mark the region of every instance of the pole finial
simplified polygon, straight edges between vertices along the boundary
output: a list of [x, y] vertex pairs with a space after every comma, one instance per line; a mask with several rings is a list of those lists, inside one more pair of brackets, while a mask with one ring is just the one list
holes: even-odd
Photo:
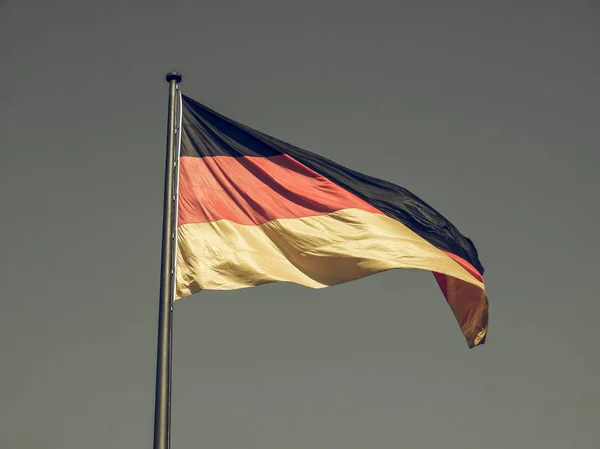
[[171, 72], [166, 75], [166, 79], [169, 83], [173, 80], [175, 80], [178, 84], [182, 81], [182, 77], [180, 73], [176, 72]]

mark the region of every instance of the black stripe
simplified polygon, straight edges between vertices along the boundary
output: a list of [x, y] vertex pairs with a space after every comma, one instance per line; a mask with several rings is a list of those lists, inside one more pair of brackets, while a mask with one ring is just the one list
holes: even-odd
[[484, 270], [473, 242], [458, 231], [456, 227], [430, 206], [409, 191], [395, 184], [351, 170], [317, 154], [299, 148], [238, 123], [213, 111], [188, 97], [183, 96], [183, 129], [181, 155], [197, 157], [224, 156], [262, 156], [266, 157], [281, 154], [286, 154], [367, 202], [390, 217], [397, 220], [438, 248], [452, 253], [461, 257], [471, 263], [483, 276]]
[[186, 96], [183, 96], [182, 137], [181, 156], [203, 157], [222, 156], [231, 156], [235, 157], [248, 156], [274, 156], [282, 153], [277, 148], [271, 146], [255, 136], [256, 131], [250, 129], [209, 109]]

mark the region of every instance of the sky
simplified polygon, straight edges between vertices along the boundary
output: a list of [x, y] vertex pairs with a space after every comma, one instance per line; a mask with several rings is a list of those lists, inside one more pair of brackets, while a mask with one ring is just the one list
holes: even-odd
[[0, 355], [0, 449], [143, 449], [152, 445], [161, 233], [168, 88], [164, 75], [174, 69], [183, 73], [182, 93], [236, 120], [354, 169], [404, 186], [438, 210], [475, 242], [485, 269], [491, 321], [486, 345], [469, 350], [431, 273], [413, 270], [391, 271], [320, 291], [283, 283], [230, 292], [202, 292], [177, 302], [175, 312], [172, 423], [172, 448], [251, 449], [433, 449], [600, 449], [600, 397], [597, 323], [600, 307], [597, 294], [600, 144], [600, 4], [597, 0], [480, 2], [475, 0], [317, 1], [83, 1], [0, 0], [0, 236]]

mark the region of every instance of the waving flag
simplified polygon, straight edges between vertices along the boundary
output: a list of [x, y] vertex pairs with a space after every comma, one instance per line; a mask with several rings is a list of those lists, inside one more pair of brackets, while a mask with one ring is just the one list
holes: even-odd
[[391, 269], [402, 268], [429, 270], [433, 273], [470, 347], [484, 343], [487, 331], [488, 309], [482, 267], [473, 243], [430, 206], [402, 187], [349, 169], [323, 157], [276, 139], [222, 116], [188, 97], [182, 96], [182, 128], [180, 158], [177, 228], [176, 299], [203, 290], [232, 290], [280, 281], [292, 282], [314, 288], [327, 287]]

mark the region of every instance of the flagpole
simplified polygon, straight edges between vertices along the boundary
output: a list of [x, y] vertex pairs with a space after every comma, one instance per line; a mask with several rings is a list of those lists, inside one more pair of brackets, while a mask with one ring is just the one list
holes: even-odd
[[159, 311], [155, 403], [154, 440], [153, 449], [170, 449], [171, 366], [172, 330], [173, 324], [174, 258], [175, 225], [174, 221], [176, 202], [174, 182], [177, 168], [177, 154], [176, 150], [178, 138], [176, 134], [177, 97], [178, 85], [182, 79], [179, 73], [171, 72], [165, 76], [169, 86], [167, 149], [165, 171], [161, 265]]

